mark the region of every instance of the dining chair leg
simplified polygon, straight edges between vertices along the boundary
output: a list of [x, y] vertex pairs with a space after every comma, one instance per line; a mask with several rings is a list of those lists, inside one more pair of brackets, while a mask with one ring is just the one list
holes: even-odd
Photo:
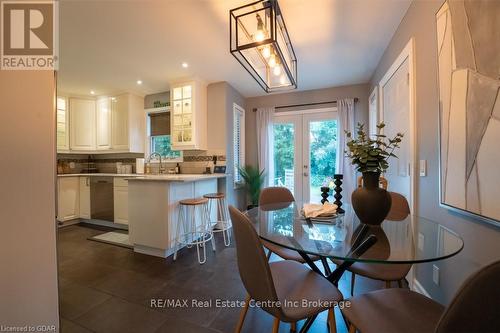
[[275, 318], [274, 320], [273, 327], [273, 331], [271, 332], [275, 333], [278, 333], [279, 331], [280, 320], [277, 318]]
[[355, 278], [355, 274], [353, 273], [351, 273], [351, 295], [352, 297], [354, 292]]
[[348, 333], [355, 333], [356, 331], [356, 327], [354, 326], [355, 325], [351, 323], [349, 327], [349, 329]]
[[391, 288], [391, 281], [385, 281], [385, 287], [386, 289]]
[[240, 315], [237, 326], [235, 330], [235, 333], [240, 333], [243, 326], [244, 321], [248, 310], [249, 304], [249, 303], [251, 299], [250, 295], [247, 295], [240, 313]]
[[293, 322], [289, 325], [291, 326], [290, 328], [290, 332], [294, 332], [293, 333], [297, 332], [296, 323], [297, 322]]
[[399, 288], [403, 288], [403, 285], [402, 280], [399, 280], [397, 281], [398, 285]]
[[328, 315], [329, 331], [331, 333], [336, 333], [336, 323], [335, 319], [334, 308], [330, 308], [328, 311]]
[[267, 260], [269, 261], [271, 257], [272, 253], [271, 249], [270, 251], [269, 249], [267, 255]]

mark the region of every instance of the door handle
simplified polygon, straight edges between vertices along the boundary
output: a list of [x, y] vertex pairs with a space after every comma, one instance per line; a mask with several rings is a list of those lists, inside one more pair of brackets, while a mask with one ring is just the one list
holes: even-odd
[[303, 175], [304, 176], [306, 176], [307, 178], [308, 174], [309, 173], [304, 172]]

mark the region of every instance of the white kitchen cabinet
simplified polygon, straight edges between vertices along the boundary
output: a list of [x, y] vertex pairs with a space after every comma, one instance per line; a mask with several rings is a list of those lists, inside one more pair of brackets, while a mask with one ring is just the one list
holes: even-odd
[[56, 130], [57, 136], [57, 152], [65, 152], [69, 151], [70, 147], [69, 138], [69, 131], [68, 127], [69, 123], [68, 108], [67, 98], [59, 96], [57, 98], [56, 118], [57, 118]]
[[123, 94], [111, 98], [111, 117], [112, 149], [115, 151], [120, 151], [138, 153], [144, 153], [144, 146], [146, 131], [146, 119], [144, 115], [144, 98], [130, 94]]
[[128, 213], [128, 181], [123, 178], [115, 177], [114, 180], [113, 194], [114, 196], [114, 222], [117, 223], [124, 224], [128, 225], [128, 218], [129, 220]]
[[171, 116], [171, 128], [172, 150], [206, 150], [207, 144], [207, 106], [206, 85], [200, 81], [195, 80], [191, 81], [171, 84], [171, 103], [172, 107]]
[[107, 97], [102, 97], [97, 100], [96, 117], [96, 150], [110, 150], [112, 147], [112, 134], [112, 128], [111, 121], [112, 123], [111, 110], [111, 99]]
[[79, 177], [79, 217], [85, 219], [89, 219], [91, 218], [90, 195], [90, 178], [89, 176], [85, 176], [83, 177]]
[[70, 114], [70, 149], [76, 151], [92, 151], [96, 149], [96, 107], [95, 100], [78, 98], [70, 98], [69, 108]]
[[57, 220], [61, 222], [78, 218], [79, 214], [80, 198], [79, 199], [80, 191], [80, 182], [79, 177], [59, 177], [57, 187], [58, 205], [58, 209]]

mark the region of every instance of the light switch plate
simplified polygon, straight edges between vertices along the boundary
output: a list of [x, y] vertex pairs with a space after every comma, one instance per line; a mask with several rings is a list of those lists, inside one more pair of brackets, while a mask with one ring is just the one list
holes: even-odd
[[426, 160], [420, 160], [419, 163], [419, 173], [421, 177], [425, 177], [427, 172], [426, 167]]
[[438, 267], [435, 265], [433, 265], [432, 277], [433, 281], [436, 285], [439, 285], [439, 267]]

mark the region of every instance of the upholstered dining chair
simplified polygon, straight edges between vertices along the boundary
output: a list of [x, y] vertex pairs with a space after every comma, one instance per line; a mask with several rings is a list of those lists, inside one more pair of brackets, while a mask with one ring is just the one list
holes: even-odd
[[[298, 262], [290, 260], [286, 260], [269, 263], [257, 234], [249, 219], [236, 208], [229, 206], [236, 246], [238, 267], [240, 276], [248, 295], [243, 306], [235, 332], [240, 332], [243, 326], [249, 303], [252, 299], [259, 302], [262, 309], [274, 317], [273, 333], [278, 333], [280, 322], [291, 323], [291, 330], [296, 332], [296, 322], [313, 316], [328, 309], [328, 321], [331, 333], [336, 331], [334, 308], [335, 304], [344, 298], [338, 289], [326, 279]], [[307, 306], [302, 306], [304, 300], [312, 302]]]
[[440, 304], [418, 293], [405, 289], [385, 289], [368, 293], [352, 298], [349, 307], [345, 307], [341, 310], [349, 324], [349, 333], [354, 333], [358, 330], [363, 333], [402, 333], [464, 333], [468, 332], [483, 333], [500, 332], [500, 317], [497, 312], [500, 307], [500, 289], [497, 284], [500, 279], [500, 260], [481, 269], [466, 280], [454, 297], [450, 304], [446, 309]]
[[[391, 282], [396, 280], [400, 289], [403, 287], [403, 281], [411, 268], [411, 264], [382, 264], [372, 263], [354, 262], [348, 269], [351, 273], [351, 295], [355, 294], [354, 293], [355, 279], [356, 275], [360, 275], [366, 277], [376, 280], [385, 281], [385, 288], [390, 288]], [[392, 221], [400, 221], [406, 219], [410, 213], [410, 208], [407, 199], [401, 194], [394, 192], [389, 192], [391, 196], [392, 200], [391, 208], [386, 219]], [[335, 260], [334, 262], [338, 264]]]
[[[259, 205], [264, 205], [275, 204], [285, 202], [294, 202], [295, 198], [288, 188], [284, 187], [268, 187], [263, 189], [262, 190], [259, 199]], [[297, 261], [301, 263], [305, 263], [305, 261], [296, 251], [288, 249], [265, 240], [261, 240], [262, 245], [268, 250], [268, 260], [273, 253], [286, 260], [292, 260]], [[310, 256], [313, 261], [316, 261], [320, 259], [318, 256]]]

